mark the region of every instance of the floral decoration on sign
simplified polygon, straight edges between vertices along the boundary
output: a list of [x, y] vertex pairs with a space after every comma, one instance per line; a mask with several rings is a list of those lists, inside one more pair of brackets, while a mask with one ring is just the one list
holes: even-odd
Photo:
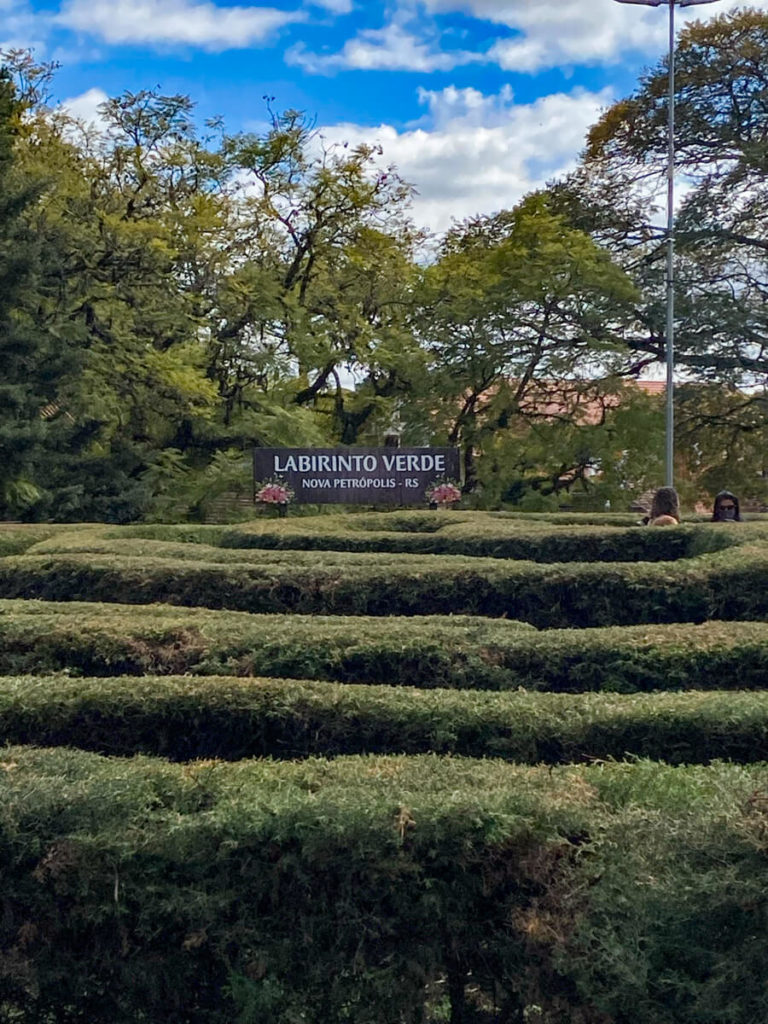
[[264, 504], [273, 505], [287, 505], [294, 498], [294, 491], [290, 489], [286, 483], [278, 478], [274, 480], [268, 480], [259, 484], [255, 496], [256, 501]]
[[447, 480], [438, 480], [427, 488], [426, 495], [427, 501], [432, 504], [443, 505], [453, 504], [459, 501], [462, 495], [460, 489], [453, 481]]

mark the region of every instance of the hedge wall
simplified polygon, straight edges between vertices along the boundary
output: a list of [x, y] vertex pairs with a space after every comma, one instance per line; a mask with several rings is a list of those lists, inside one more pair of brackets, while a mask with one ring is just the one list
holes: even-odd
[[[372, 533], [367, 535], [344, 533], [317, 535], [295, 531], [282, 534], [229, 529], [221, 536], [221, 546], [233, 548], [293, 548], [311, 550], [334, 550], [445, 554], [525, 560], [547, 563], [558, 562], [587, 562], [662, 561], [688, 557], [699, 539], [694, 529], [684, 527], [674, 531], [652, 531], [636, 528], [625, 530], [605, 526], [580, 528], [554, 527], [525, 535], [499, 536], [497, 531], [454, 531], [457, 535], [417, 533], [405, 534]], [[722, 531], [710, 530], [707, 539], [715, 550], [729, 546], [734, 537]]]
[[90, 675], [192, 673], [204, 675], [275, 676], [408, 686], [492, 690], [531, 689], [576, 692], [595, 690], [620, 691], [762, 689], [768, 684], [768, 624], [722, 622], [541, 631], [519, 622], [457, 616], [379, 617], [249, 615], [244, 613], [154, 605], [145, 606], [0, 600], [0, 675], [67, 671]]
[[631, 756], [650, 757], [674, 763], [699, 763], [721, 758], [742, 762], [768, 760], [768, 693], [699, 693], [642, 695], [498, 693], [346, 685], [295, 680], [170, 677], [82, 679], [28, 677], [0, 678], [0, 732], [5, 742], [78, 747], [110, 754], [148, 753], [182, 761], [213, 757], [234, 760], [255, 756], [283, 758], [364, 753], [451, 753], [474, 757], [499, 757], [523, 763], [565, 763]]
[[265, 559], [258, 565], [189, 562], [178, 559], [97, 554], [22, 555], [0, 559], [0, 597], [109, 601], [143, 604], [155, 601], [257, 612], [362, 615], [468, 614], [521, 619], [540, 627], [595, 626], [684, 621], [701, 622], [711, 618], [758, 619], [768, 616], [768, 548], [743, 547], [676, 563], [541, 565], [485, 559], [452, 559], [442, 556], [414, 563], [413, 556], [392, 556], [391, 564], [376, 564], [381, 556], [347, 555], [349, 563], [324, 564], [322, 554], [314, 553], [312, 566]]
[[[704, 523], [684, 525], [674, 530], [649, 530], [637, 526], [632, 517], [508, 516], [502, 513], [439, 513], [414, 511], [409, 513], [367, 513], [305, 517], [283, 520], [263, 519], [233, 528], [224, 526], [143, 524], [121, 528], [96, 524], [0, 527], [0, 555], [24, 551], [117, 550], [107, 542], [117, 542], [124, 551], [138, 550], [134, 541], [154, 541], [157, 555], [160, 543], [177, 546], [173, 557], [195, 557], [206, 561], [227, 560], [211, 548], [397, 553], [453, 555], [531, 560], [539, 562], [608, 561], [666, 561], [692, 557], [747, 542], [763, 543], [768, 540], [768, 522], [742, 523], [726, 528]], [[179, 544], [199, 549], [197, 554], [179, 552]]]
[[105, 1024], [260, 1024], [364, 1022], [382, 1024], [479, 1019], [495, 1006], [499, 1020], [626, 1024], [749, 1024], [768, 1019], [765, 871], [768, 769], [727, 766], [679, 769], [649, 764], [533, 769], [441, 758], [349, 758], [330, 763], [208, 762], [179, 766], [147, 759], [114, 760], [74, 751], [7, 748], [0, 759], [0, 962], [3, 1018], [8, 1021]]
[[63, 669], [95, 675], [191, 672], [201, 674], [266, 675], [459, 687], [504, 686], [507, 673], [502, 662], [505, 649], [520, 632], [534, 633], [533, 627], [520, 622], [457, 616], [385, 617], [381, 618], [261, 615], [157, 605], [140, 606], [78, 602], [18, 601], [0, 601], [0, 674], [49, 672]]
[[[719, 691], [765, 687], [768, 622], [705, 622], [768, 616], [768, 530], [761, 524], [645, 531], [602, 520], [594, 529], [569, 530], [558, 519], [419, 512], [257, 522], [245, 528], [163, 527], [0, 530], [0, 595], [52, 598], [54, 607], [19, 600], [0, 603], [0, 671], [142, 673], [144, 678], [17, 677], [0, 680], [0, 734], [7, 741], [69, 745], [50, 750], [5, 746], [0, 755], [0, 1020], [4, 1024], [531, 1024], [748, 1024], [768, 1020], [766, 858], [768, 843], [768, 767], [693, 761], [763, 759], [768, 741], [768, 694]], [[619, 695], [506, 692], [518, 686], [553, 690], [710, 689], [709, 693]], [[326, 677], [326, 681], [232, 678], [253, 672]], [[359, 750], [432, 751], [424, 756], [348, 756]], [[538, 633], [504, 617], [544, 626], [588, 627]], [[137, 749], [186, 760], [182, 765], [133, 754]], [[494, 616], [490, 619], [425, 617], [424, 612]], [[503, 763], [503, 758], [551, 763], [532, 768]], [[205, 611], [199, 605], [288, 615]], [[72, 748], [74, 744], [122, 755], [114, 759]], [[635, 761], [649, 754], [686, 767]], [[160, 599], [184, 608], [141, 607]]]
[[59, 532], [66, 534], [71, 532], [72, 526], [60, 527], [52, 525], [36, 525], [0, 523], [0, 557], [22, 553], [37, 544], [45, 541]]
[[[181, 541], [239, 549], [338, 551], [456, 555], [531, 560], [539, 562], [648, 561], [673, 560], [732, 546], [746, 528], [742, 524], [737, 531], [708, 526], [685, 526], [675, 530], [648, 530], [626, 522], [620, 527], [609, 523], [572, 525], [500, 519], [488, 513], [452, 514], [444, 513], [380, 514], [317, 517], [294, 521], [263, 521], [234, 528], [203, 528], [196, 532], [187, 527], [145, 526], [106, 531], [105, 536], [122, 541], [129, 537], [171, 542]], [[754, 535], [767, 533], [764, 526], [747, 527]]]

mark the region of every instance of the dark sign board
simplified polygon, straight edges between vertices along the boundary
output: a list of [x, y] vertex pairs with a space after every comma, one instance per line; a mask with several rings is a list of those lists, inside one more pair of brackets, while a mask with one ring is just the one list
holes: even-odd
[[343, 448], [256, 448], [253, 452], [255, 496], [262, 485], [272, 481], [286, 484], [294, 493], [291, 500], [298, 503], [339, 503], [423, 505], [428, 503], [427, 492], [431, 485], [447, 480], [458, 483], [460, 474], [459, 450], [454, 448], [347, 447]]

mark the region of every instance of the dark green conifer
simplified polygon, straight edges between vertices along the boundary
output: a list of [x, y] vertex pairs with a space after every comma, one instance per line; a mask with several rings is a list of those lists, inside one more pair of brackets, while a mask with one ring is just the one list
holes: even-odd
[[45, 407], [52, 397], [46, 382], [49, 345], [44, 334], [29, 314], [31, 300], [37, 286], [40, 264], [39, 246], [25, 229], [24, 213], [37, 199], [37, 189], [20, 178], [14, 161], [14, 142], [20, 126], [21, 109], [10, 76], [0, 68], [0, 517], [13, 517], [33, 502], [39, 492], [34, 480], [34, 461], [45, 432]]

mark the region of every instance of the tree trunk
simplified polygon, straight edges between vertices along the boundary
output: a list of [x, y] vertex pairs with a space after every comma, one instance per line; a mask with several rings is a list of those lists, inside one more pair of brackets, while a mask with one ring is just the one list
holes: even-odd
[[450, 1002], [450, 1024], [466, 1024], [465, 972], [462, 968], [460, 962], [454, 958], [449, 958], [447, 965], [448, 990]]

